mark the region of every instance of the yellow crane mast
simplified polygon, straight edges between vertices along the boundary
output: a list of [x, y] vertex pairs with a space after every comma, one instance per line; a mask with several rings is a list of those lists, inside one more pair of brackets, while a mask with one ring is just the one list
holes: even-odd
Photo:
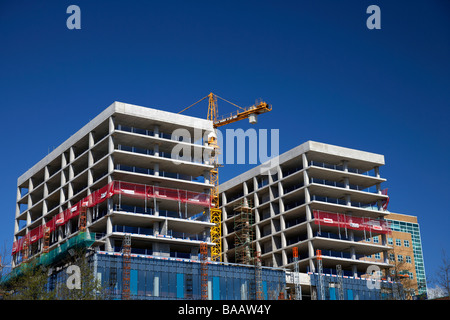
[[[245, 109], [216, 95], [211, 92], [211, 93], [183, 110], [178, 113], [180, 113], [195, 105], [206, 98], [209, 98], [207, 119], [212, 121], [214, 129], [232, 123], [248, 118], [251, 124], [255, 124], [257, 121], [257, 115], [268, 112], [272, 110], [271, 106], [262, 101]], [[221, 239], [222, 235], [221, 229], [222, 213], [219, 207], [219, 184], [218, 177], [219, 169], [218, 156], [220, 151], [217, 141], [217, 135], [211, 135], [208, 139], [208, 146], [214, 148], [211, 157], [214, 168], [210, 170], [210, 182], [213, 186], [211, 193], [211, 210], [210, 208], [211, 222], [215, 224], [211, 229], [211, 241], [216, 245], [211, 248], [211, 261], [221, 261], [222, 245]], [[217, 98], [218, 98], [241, 109], [226, 116], [218, 118], [218, 111]]]

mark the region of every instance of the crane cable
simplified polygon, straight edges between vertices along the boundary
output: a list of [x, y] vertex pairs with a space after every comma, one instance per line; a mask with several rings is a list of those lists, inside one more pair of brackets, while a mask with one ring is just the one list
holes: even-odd
[[[197, 104], [206, 98], [210, 96], [208, 95], [206, 96], [189, 106], [185, 108], [179, 112], [177, 113], [179, 114], [185, 111], [193, 106]], [[245, 111], [246, 109], [239, 106], [215, 94], [213, 95], [217, 97], [224, 101]]]

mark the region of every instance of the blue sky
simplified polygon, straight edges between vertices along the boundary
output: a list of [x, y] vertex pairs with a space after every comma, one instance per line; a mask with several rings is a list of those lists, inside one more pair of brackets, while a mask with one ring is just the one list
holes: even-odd
[[[0, 2], [0, 108], [3, 120], [0, 129], [4, 151], [0, 159], [3, 170], [0, 194], [3, 205], [0, 215], [0, 248], [12, 246], [17, 178], [114, 101], [118, 101], [177, 112], [211, 92], [243, 106], [251, 105], [259, 97], [273, 105], [273, 112], [260, 117], [257, 128], [280, 129], [280, 152], [286, 151], [308, 140], [313, 140], [385, 155], [386, 165], [380, 170], [391, 198], [389, 208], [393, 212], [417, 215], [420, 223], [427, 276], [431, 276], [439, 265], [442, 248], [450, 254], [448, 194], [450, 144], [449, 140], [450, 4], [445, 1], [261, 1], [5, 1]], [[366, 26], [367, 6], [377, 4], [381, 10], [381, 30], [369, 30]], [[66, 8], [73, 3], [81, 8], [81, 30], [68, 30]], [[222, 182], [252, 167], [248, 165], [223, 166], [220, 176]], [[206, 118], [207, 104], [200, 104], [185, 113]], [[225, 114], [236, 109], [219, 101], [219, 114]], [[238, 123], [226, 128], [249, 128], [248, 124]]]

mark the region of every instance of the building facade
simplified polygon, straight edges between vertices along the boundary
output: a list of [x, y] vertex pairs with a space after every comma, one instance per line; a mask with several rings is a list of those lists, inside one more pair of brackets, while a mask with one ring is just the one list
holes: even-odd
[[[22, 266], [31, 261], [53, 266], [48, 288], [65, 282], [70, 256], [76, 248], [87, 248], [94, 272], [112, 299], [119, 299], [124, 295], [133, 299], [273, 299], [286, 297], [293, 288], [304, 291], [304, 297], [314, 299], [333, 299], [337, 288], [343, 288], [343, 282], [337, 286], [330, 280], [324, 284], [321, 279], [334, 276], [339, 265], [339, 279], [345, 279], [346, 292], [339, 298], [364, 299], [372, 297], [395, 296], [392, 282], [383, 281], [385, 288], [374, 293], [361, 277], [372, 265], [382, 270], [390, 268], [387, 239], [390, 230], [385, 219], [389, 214], [384, 208], [388, 198], [380, 186], [387, 180], [380, 176], [380, 167], [384, 165], [384, 156], [376, 154], [309, 141], [277, 157], [277, 164], [266, 172], [259, 166], [221, 185], [223, 262], [211, 262], [199, 249], [205, 246], [211, 248], [211, 210], [210, 155], [212, 148], [208, 147], [207, 138], [215, 130], [211, 121], [123, 103], [115, 102], [39, 162], [18, 178], [12, 266], [11, 276], [20, 275]], [[379, 253], [383, 259], [374, 262], [361, 259]], [[380, 243], [370, 243], [362, 240], [380, 236]]]
[[[390, 230], [385, 219], [390, 213], [384, 209], [388, 198], [381, 185], [387, 180], [380, 175], [380, 169], [385, 163], [382, 155], [309, 141], [279, 156], [272, 162], [277, 164], [268, 171], [263, 171], [265, 164], [256, 167], [220, 185], [223, 216], [223, 260], [229, 262], [237, 262], [242, 251], [242, 230], [240, 221], [242, 217], [241, 207], [243, 203], [253, 208], [249, 223], [252, 227], [247, 230], [249, 242], [248, 246], [259, 259], [264, 266], [282, 267], [292, 269], [297, 265], [299, 271], [317, 273], [319, 259], [322, 272], [336, 275], [336, 265], [340, 266], [343, 275], [358, 278], [374, 266], [382, 271], [391, 268], [388, 252], [390, 248], [387, 241]], [[377, 261], [364, 261], [363, 257], [379, 254], [381, 259]], [[376, 236], [381, 237], [379, 243], [369, 243], [363, 240]], [[294, 258], [294, 247], [299, 251]]]
[[[24, 257], [30, 259], [41, 253], [56, 248], [78, 233], [81, 227], [97, 235], [93, 246], [106, 251], [121, 251], [123, 235], [130, 232], [132, 239], [132, 252], [171, 257], [179, 257], [196, 259], [200, 242], [206, 242], [211, 246], [209, 230], [212, 225], [209, 220], [209, 192], [212, 186], [208, 181], [209, 171], [212, 167], [208, 162], [207, 153], [208, 146], [202, 142], [203, 135], [213, 129], [210, 121], [122, 103], [115, 102], [18, 179], [13, 255], [13, 266], [19, 264]], [[185, 151], [192, 151], [189, 156], [171, 152], [179, 145]], [[180, 136], [172, 134], [178, 129], [187, 134]], [[196, 137], [189, 139], [185, 136]]]
[[392, 230], [392, 234], [388, 240], [388, 244], [392, 245], [393, 249], [389, 258], [392, 264], [396, 266], [395, 271], [402, 275], [407, 276], [408, 287], [414, 290], [411, 295], [426, 295], [427, 289], [426, 278], [421, 239], [419, 223], [416, 216], [407, 215], [395, 213], [391, 213], [388, 217], [388, 221]]
[[[389, 224], [391, 231], [386, 241], [391, 248], [389, 252], [389, 261], [393, 266], [389, 271], [390, 276], [403, 284], [406, 296], [411, 299], [420, 295], [426, 294], [426, 280], [421, 242], [420, 231], [417, 217], [413, 216], [390, 212], [389, 216], [385, 219]], [[362, 258], [366, 261], [380, 261], [381, 257], [379, 253]], [[380, 243], [381, 239], [378, 235], [364, 240], [369, 243]], [[386, 274], [382, 276], [386, 277]]]
[[115, 102], [38, 163], [18, 178], [13, 253], [13, 270], [4, 281], [20, 276], [28, 265], [51, 266], [47, 289], [59, 291], [66, 283], [68, 266], [76, 262], [72, 257], [80, 248], [86, 250], [90, 266], [101, 285], [101, 297], [112, 299], [208, 299], [218, 300], [241, 299], [276, 299], [285, 289], [285, 272], [281, 269], [236, 265], [210, 261], [207, 253], [201, 251], [200, 247], [212, 248], [210, 229], [214, 225], [210, 220], [211, 205], [209, 176], [212, 166], [209, 161], [211, 148], [207, 144], [207, 137], [213, 130], [211, 121], [133, 105]]

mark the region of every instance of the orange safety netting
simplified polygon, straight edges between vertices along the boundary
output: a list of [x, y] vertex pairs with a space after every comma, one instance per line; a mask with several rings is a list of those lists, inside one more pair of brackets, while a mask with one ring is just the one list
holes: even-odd
[[95, 191], [71, 207], [56, 215], [49, 221], [45, 224], [33, 229], [20, 239], [13, 243], [12, 254], [22, 250], [25, 239], [29, 239], [29, 243], [33, 243], [40, 239], [44, 236], [44, 230], [48, 227], [52, 233], [58, 227], [65, 224], [71, 219], [79, 215], [81, 207], [84, 206], [89, 208], [101, 203], [112, 196], [117, 194], [144, 199], [149, 198], [159, 198], [188, 203], [196, 204], [207, 207], [211, 205], [210, 195], [205, 193], [200, 193], [184, 190], [166, 188], [150, 185], [145, 185], [118, 181], [114, 181]]
[[313, 210], [314, 219], [316, 224], [324, 226], [335, 226], [341, 228], [351, 229], [377, 233], [386, 234], [391, 232], [388, 222], [384, 220], [361, 217], [357, 217], [338, 213], [327, 212], [318, 210]]

